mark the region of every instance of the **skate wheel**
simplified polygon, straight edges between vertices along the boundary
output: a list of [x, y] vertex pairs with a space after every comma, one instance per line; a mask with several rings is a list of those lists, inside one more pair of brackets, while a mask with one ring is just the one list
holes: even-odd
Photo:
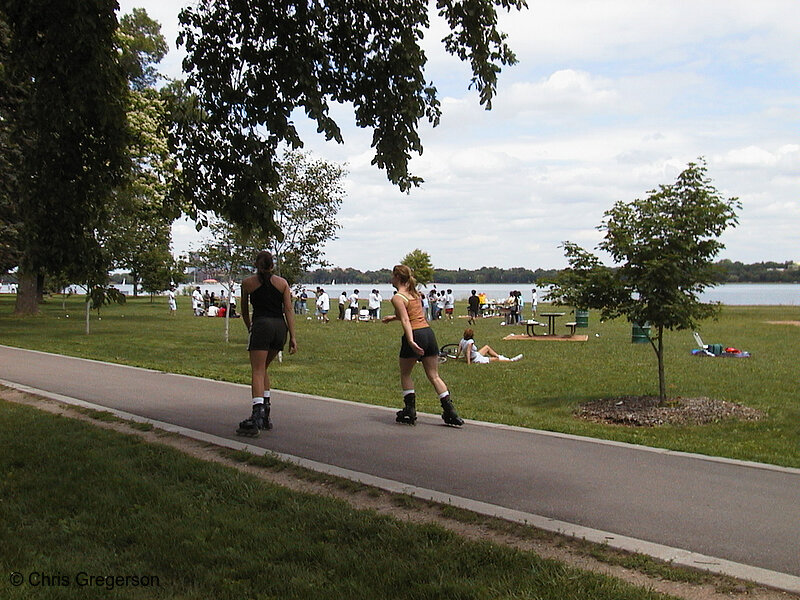
[[255, 438], [259, 436], [259, 432], [255, 430], [255, 432], [247, 430], [248, 431], [243, 431], [237, 430], [236, 434], [244, 437], [248, 437]]

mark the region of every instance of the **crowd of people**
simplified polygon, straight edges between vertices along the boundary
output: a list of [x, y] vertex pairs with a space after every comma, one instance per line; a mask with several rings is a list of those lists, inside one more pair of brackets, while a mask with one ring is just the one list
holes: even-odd
[[[477, 318], [500, 314], [505, 317], [507, 325], [522, 323], [525, 304], [522, 291], [512, 290], [507, 298], [499, 300], [489, 299], [485, 293], [472, 290], [468, 300], [468, 313], [469, 324], [474, 324]], [[384, 299], [378, 289], [372, 289], [366, 298], [361, 298], [359, 288], [349, 293], [343, 289], [338, 298], [338, 320], [377, 321], [381, 319], [381, 304]], [[317, 286], [311, 294], [304, 286], [295, 286], [290, 292], [294, 315], [310, 315], [309, 300], [313, 300], [313, 318], [325, 323], [330, 322], [331, 298], [324, 288]], [[218, 295], [208, 290], [202, 293], [198, 285], [192, 292], [192, 308], [195, 316], [225, 316], [229, 308], [231, 317], [240, 317], [236, 312], [236, 290], [232, 290], [230, 303], [223, 288]], [[434, 284], [428, 292], [420, 295], [426, 321], [446, 320], [452, 322], [454, 318], [455, 298], [452, 288], [438, 290]], [[535, 317], [538, 305], [537, 289], [531, 289], [531, 314]], [[174, 286], [167, 292], [171, 312], [176, 310]]]
[[[344, 289], [338, 297], [338, 320], [375, 321], [380, 320], [381, 304], [383, 300], [379, 290], [373, 288], [366, 299], [360, 298], [360, 289], [354, 289], [350, 294]], [[314, 318], [325, 323], [330, 322], [331, 298], [324, 288], [317, 286], [313, 293]], [[297, 286], [291, 292], [295, 315], [306, 315], [310, 313], [308, 303], [311, 297], [305, 287]]]
[[203, 294], [200, 287], [196, 286], [191, 295], [192, 307], [194, 316], [223, 317], [237, 318], [240, 316], [236, 312], [236, 291], [234, 286], [231, 287], [230, 299], [228, 299], [225, 289], [221, 290], [219, 296], [207, 289]]

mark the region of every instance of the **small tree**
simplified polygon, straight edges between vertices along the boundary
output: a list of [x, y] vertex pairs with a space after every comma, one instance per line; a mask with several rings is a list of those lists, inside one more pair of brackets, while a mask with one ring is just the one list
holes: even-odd
[[420, 249], [416, 249], [407, 254], [400, 263], [407, 266], [411, 269], [418, 284], [424, 286], [433, 281], [434, 275], [434, 269], [429, 254]]
[[[196, 254], [204, 270], [217, 273], [223, 286], [226, 290], [229, 301], [232, 295], [234, 280], [239, 279], [252, 272], [252, 265], [255, 255], [248, 237], [238, 227], [224, 221], [219, 220], [211, 222], [209, 226], [213, 238], [205, 243]], [[225, 341], [229, 342], [230, 303], [225, 318]]]
[[139, 258], [139, 269], [136, 275], [140, 280], [142, 289], [151, 295], [151, 303], [154, 294], [167, 289], [174, 283], [179, 283], [183, 280], [182, 264], [174, 258], [168, 249], [155, 246], [153, 248], [143, 251]]
[[696, 327], [697, 322], [715, 315], [719, 309], [719, 303], [702, 303], [699, 299], [700, 292], [716, 283], [713, 259], [724, 246], [716, 239], [725, 229], [738, 223], [736, 211], [742, 207], [736, 198], [722, 199], [707, 177], [705, 161], [700, 159], [699, 164], [691, 163], [678, 177], [676, 183], [650, 191], [647, 198], [629, 203], [619, 202], [606, 213], [603, 223], [597, 228], [606, 233], [598, 248], [608, 253], [619, 266], [614, 269], [604, 266], [596, 256], [569, 242], [563, 244], [570, 266], [556, 278], [550, 296], [556, 303], [600, 310], [603, 318], [627, 317], [633, 324], [649, 323], [656, 330], [650, 341], [657, 357], [660, 402], [666, 401], [663, 330], [683, 330]]
[[345, 195], [342, 182], [346, 172], [340, 165], [320, 159], [314, 159], [306, 153], [298, 151], [286, 151], [279, 167], [280, 181], [272, 192], [276, 209], [274, 215], [276, 224], [284, 236], [266, 235], [258, 231], [253, 231], [254, 250], [263, 247], [270, 249], [275, 257], [276, 273], [285, 278], [291, 286], [295, 284], [304, 273], [314, 265], [327, 266], [324, 256], [324, 244], [337, 238], [336, 233], [341, 227], [335, 219]]
[[98, 285], [91, 285], [88, 289], [85, 306], [85, 331], [86, 335], [90, 335], [90, 309], [96, 309], [99, 317], [101, 306], [113, 303], [121, 305], [125, 304], [126, 298], [124, 294], [112, 286]]

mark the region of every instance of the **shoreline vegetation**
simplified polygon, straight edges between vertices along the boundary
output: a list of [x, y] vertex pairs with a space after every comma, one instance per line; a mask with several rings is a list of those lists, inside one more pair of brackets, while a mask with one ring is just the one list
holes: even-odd
[[[439, 284], [528, 284], [532, 282], [547, 282], [555, 278], [562, 270], [538, 268], [534, 270], [523, 267], [506, 268], [490, 267], [482, 267], [478, 269], [434, 269], [433, 281]], [[792, 261], [745, 264], [728, 260], [715, 262], [719, 284], [730, 283], [800, 283], [800, 264]], [[388, 281], [391, 273], [390, 269], [360, 271], [353, 268], [337, 268], [314, 269], [300, 279], [301, 284], [312, 284], [324, 281], [337, 281], [350, 284], [374, 284]]]
[[[477, 285], [546, 283], [554, 279], [562, 270], [537, 268], [533, 270], [525, 267], [502, 268], [485, 266], [477, 269], [434, 269], [433, 282], [440, 285], [453, 284], [473, 284]], [[718, 274], [717, 284], [736, 283], [784, 283], [795, 284], [800, 283], [800, 262], [789, 261], [779, 262], [770, 261], [748, 264], [722, 259], [714, 264]], [[345, 268], [335, 267], [333, 268], [319, 268], [304, 274], [297, 283], [307, 285], [336, 281], [343, 285], [371, 285], [384, 283], [391, 278], [391, 269], [368, 270], [364, 271], [350, 267]], [[131, 281], [130, 272], [111, 273], [108, 284], [118, 284]], [[0, 277], [0, 283], [17, 283], [16, 276], [8, 273]], [[213, 274], [199, 268], [198, 272], [204, 276]], [[188, 283], [188, 280], [178, 284]]]

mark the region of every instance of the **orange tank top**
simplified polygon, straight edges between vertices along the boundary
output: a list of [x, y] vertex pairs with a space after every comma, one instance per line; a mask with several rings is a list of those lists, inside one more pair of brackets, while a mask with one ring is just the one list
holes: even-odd
[[410, 299], [403, 294], [398, 292], [398, 294], [405, 302], [410, 323], [412, 330], [428, 327], [429, 325], [425, 318], [422, 303], [420, 298], [412, 298]]

